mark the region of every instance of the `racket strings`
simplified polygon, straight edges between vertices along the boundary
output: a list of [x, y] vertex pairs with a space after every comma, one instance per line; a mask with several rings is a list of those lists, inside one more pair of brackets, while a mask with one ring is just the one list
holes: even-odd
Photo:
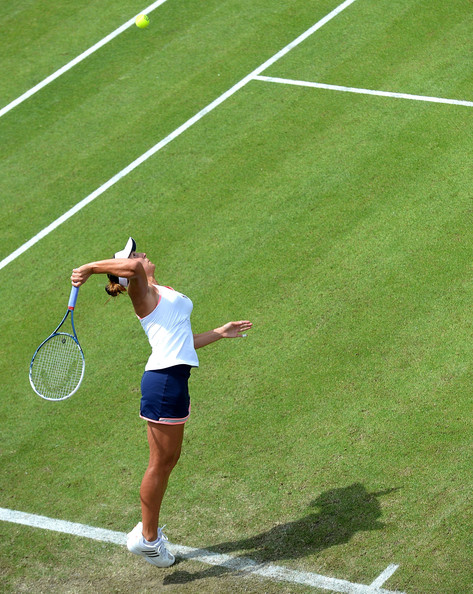
[[83, 372], [83, 357], [79, 346], [71, 335], [63, 334], [58, 334], [47, 340], [37, 352], [31, 367], [31, 380], [39, 394], [46, 398], [55, 399], [65, 398], [75, 391], [81, 381]]

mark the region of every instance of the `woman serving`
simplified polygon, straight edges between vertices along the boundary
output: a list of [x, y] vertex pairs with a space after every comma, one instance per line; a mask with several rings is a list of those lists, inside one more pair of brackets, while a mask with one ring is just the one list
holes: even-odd
[[116, 253], [113, 259], [89, 263], [73, 270], [71, 281], [74, 286], [79, 287], [93, 274], [107, 274], [109, 281], [106, 287], [107, 293], [114, 297], [127, 292], [152, 348], [141, 382], [141, 399], [140, 416], [148, 422], [147, 431], [150, 455], [148, 466], [144, 474], [140, 489], [142, 519], [127, 536], [127, 547], [132, 553], [142, 556], [151, 564], [161, 567], [168, 567], [174, 563], [174, 557], [166, 547], [166, 538], [158, 526], [161, 505], [170, 475], [180, 456], [185, 424], [190, 415], [190, 402], [188, 383], [191, 368], [199, 365], [196, 350], [220, 339], [242, 337], [244, 332], [253, 326], [248, 320], [230, 322], [213, 330], [199, 334], [192, 334], [190, 320], [193, 304], [186, 296], [170, 288], [158, 284], [155, 277], [155, 266], [144, 253], [136, 252], [136, 242], [130, 237], [124, 249]]

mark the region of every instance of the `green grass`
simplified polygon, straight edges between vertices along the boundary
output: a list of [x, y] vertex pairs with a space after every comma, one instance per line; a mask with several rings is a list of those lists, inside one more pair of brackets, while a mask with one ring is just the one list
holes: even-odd
[[[200, 351], [201, 369], [192, 372], [193, 415], [186, 429], [184, 454], [172, 478], [162, 514], [172, 541], [368, 584], [392, 562], [401, 565], [385, 587], [423, 594], [468, 592], [471, 588], [468, 552], [471, 548], [472, 321], [471, 212], [471, 109], [284, 86], [254, 81], [0, 272], [2, 460], [1, 506], [124, 532], [138, 520], [138, 487], [147, 458], [144, 424], [138, 419], [139, 381], [149, 349], [126, 297], [106, 304], [103, 278], [93, 277], [80, 291], [75, 324], [88, 361], [83, 386], [71, 400], [55, 404], [35, 398], [26, 375], [33, 350], [58, 321], [68, 296], [70, 270], [83, 262], [110, 256], [130, 233], [158, 264], [158, 279], [187, 293], [194, 301], [193, 326], [197, 333], [233, 318], [249, 317], [255, 326], [247, 340], [221, 342]], [[337, 2], [180, 2], [169, 0], [154, 15], [147, 31], [130, 30], [0, 120], [5, 158], [0, 166], [1, 256], [8, 254], [242, 78], [335, 7]], [[472, 31], [471, 4], [459, 1], [446, 10], [441, 2], [357, 2], [264, 74], [350, 86], [468, 99], [473, 96], [465, 47]], [[2, 523], [2, 575], [7, 591], [194, 591], [303, 592], [306, 588], [257, 581], [189, 562], [158, 574], [115, 547]], [[34, 34], [23, 43], [2, 41], [1, 64], [25, 64], [4, 90], [7, 102], [56, 68], [118, 26], [138, 10], [128, 2], [111, 5], [105, 22], [86, 17], [101, 9], [97, 3], [70, 4], [70, 36], [64, 36], [55, 7], [43, 14], [40, 1], [26, 5], [23, 16], [35, 22]], [[22, 563], [25, 540], [35, 549]], [[5, 18], [15, 20], [17, 8], [9, 8]], [[111, 581], [102, 579], [112, 563]]]

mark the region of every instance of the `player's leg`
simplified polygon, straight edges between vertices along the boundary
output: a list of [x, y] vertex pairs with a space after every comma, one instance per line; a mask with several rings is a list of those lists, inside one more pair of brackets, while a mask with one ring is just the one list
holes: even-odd
[[184, 431], [184, 424], [171, 425], [148, 422], [148, 440], [150, 453], [148, 466], [143, 477], [140, 490], [140, 494], [142, 513], [142, 521], [143, 525], [142, 532], [145, 539], [151, 542], [158, 538], [158, 532], [159, 516], [162, 502], [167, 486], [169, 477], [180, 456]]

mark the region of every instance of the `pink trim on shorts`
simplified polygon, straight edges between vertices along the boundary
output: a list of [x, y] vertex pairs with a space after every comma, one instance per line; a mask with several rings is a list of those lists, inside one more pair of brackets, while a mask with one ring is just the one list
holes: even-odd
[[158, 420], [150, 419], [141, 415], [139, 417], [149, 422], [157, 424], [176, 425], [184, 424], [189, 418], [190, 414], [185, 417], [180, 419], [166, 418], [161, 418]]
[[191, 413], [191, 404], [189, 407], [189, 413], [186, 417], [182, 418], [159, 418], [159, 420], [156, 420], [145, 417], [140, 414], [140, 418], [149, 422], [157, 424], [178, 425], [185, 424], [189, 418]]

